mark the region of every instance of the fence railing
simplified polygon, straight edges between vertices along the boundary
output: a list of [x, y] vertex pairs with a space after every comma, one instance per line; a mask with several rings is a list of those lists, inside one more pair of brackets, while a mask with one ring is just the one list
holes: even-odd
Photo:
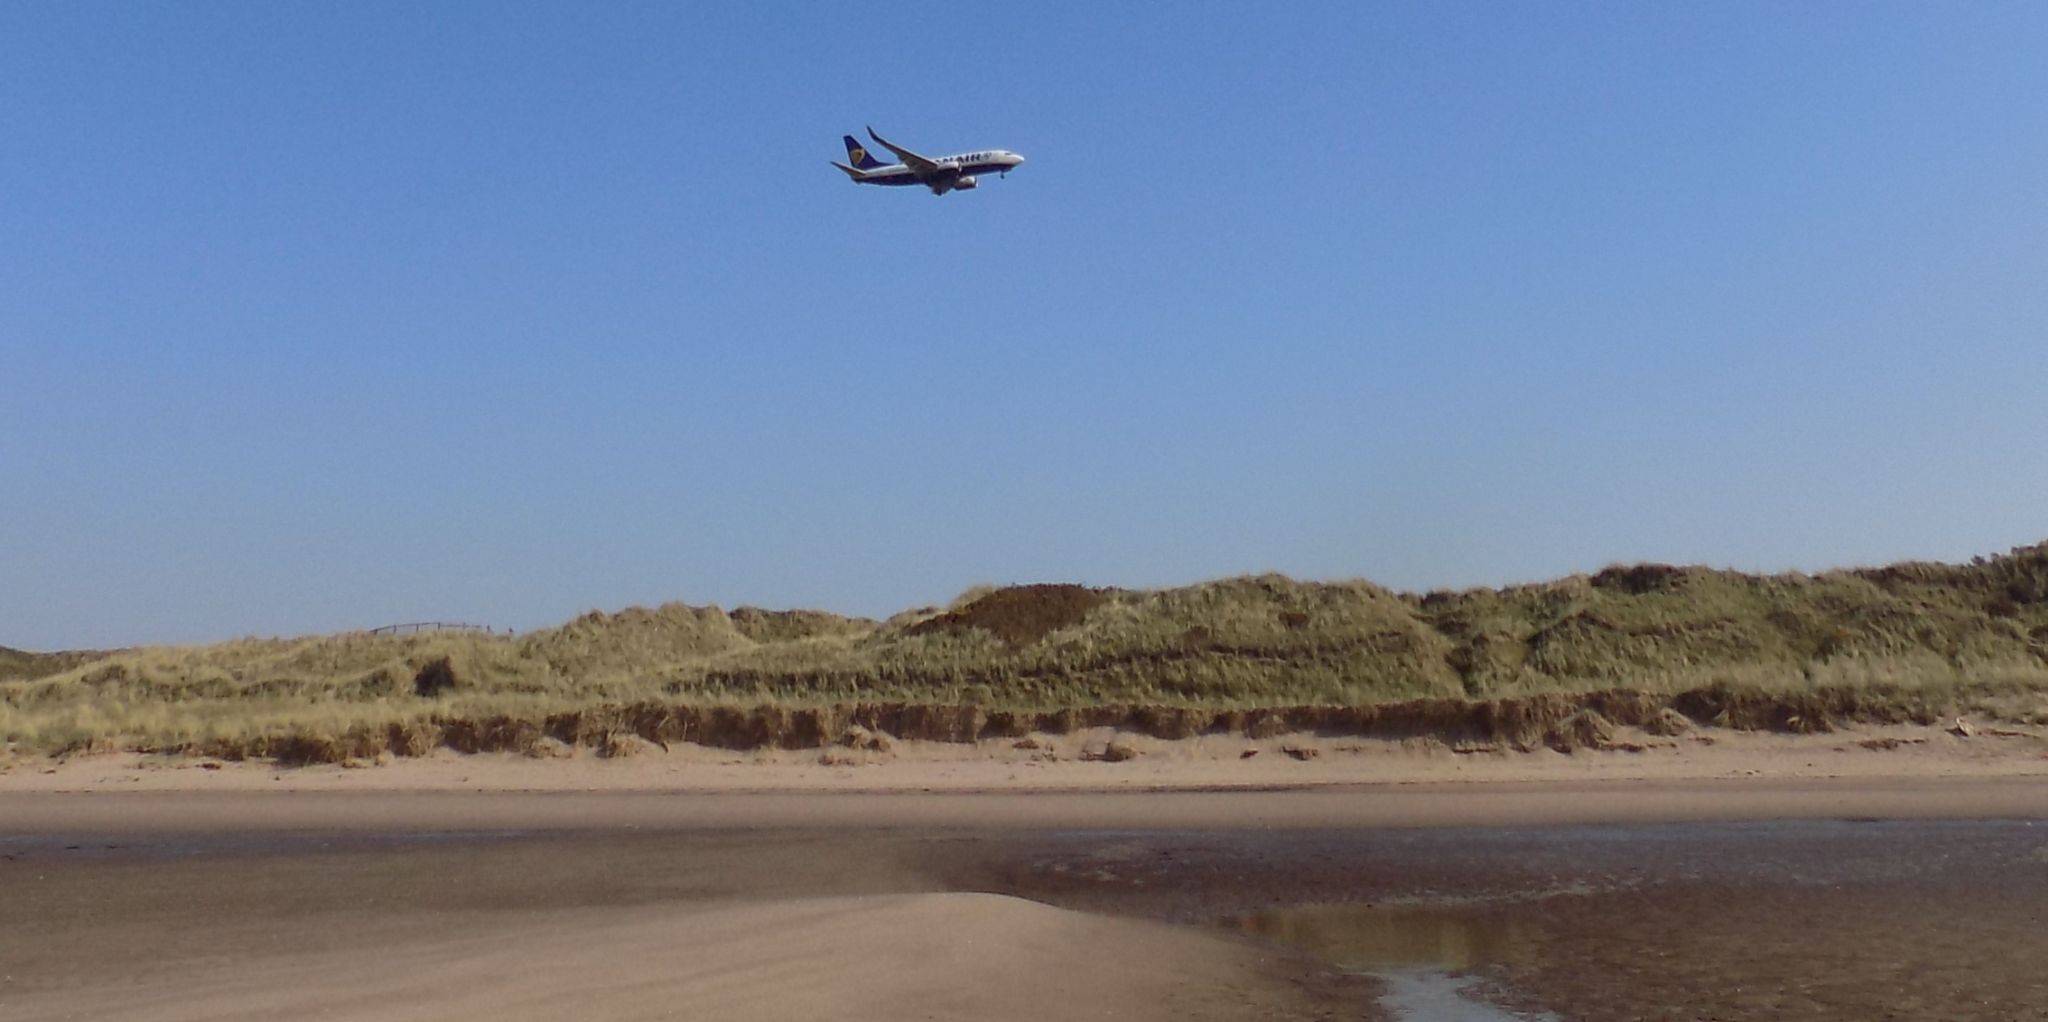
[[488, 626], [475, 624], [454, 622], [414, 622], [381, 626], [367, 630], [370, 635], [394, 635], [441, 631], [473, 632], [491, 634], [495, 630]]

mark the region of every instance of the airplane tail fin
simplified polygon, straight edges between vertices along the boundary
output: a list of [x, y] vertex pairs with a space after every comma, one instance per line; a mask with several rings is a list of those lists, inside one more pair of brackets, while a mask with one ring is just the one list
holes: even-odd
[[864, 172], [848, 165], [834, 161], [830, 161], [831, 165], [846, 173], [851, 179], [857, 182], [863, 180], [865, 176]]
[[851, 135], [843, 136], [848, 156], [848, 161], [855, 170], [871, 170], [884, 165], [871, 156], [866, 148]]

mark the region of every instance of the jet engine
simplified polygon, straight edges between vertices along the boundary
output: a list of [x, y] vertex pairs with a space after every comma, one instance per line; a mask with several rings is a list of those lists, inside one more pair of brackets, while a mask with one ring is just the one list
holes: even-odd
[[978, 183], [976, 177], [971, 175], [958, 178], [953, 185], [953, 188], [957, 190], [970, 190], [976, 188]]

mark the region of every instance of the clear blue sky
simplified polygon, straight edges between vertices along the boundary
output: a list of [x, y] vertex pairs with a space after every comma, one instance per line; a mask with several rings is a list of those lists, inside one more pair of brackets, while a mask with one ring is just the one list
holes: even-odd
[[[1770, 569], [1971, 556], [2048, 536], [2048, 4], [1583, 4], [0, 4], [0, 645], [47, 648], [315, 632], [426, 618], [533, 628], [588, 610], [675, 599], [884, 614], [981, 584], [1049, 580], [1152, 587], [1265, 569], [1418, 589], [1531, 580], [1643, 559]], [[864, 123], [926, 152], [1010, 147], [1030, 163], [970, 194], [856, 188], [825, 164]]]

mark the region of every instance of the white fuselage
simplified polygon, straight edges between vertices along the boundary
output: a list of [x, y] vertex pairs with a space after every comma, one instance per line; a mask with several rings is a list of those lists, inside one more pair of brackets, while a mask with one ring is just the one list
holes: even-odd
[[938, 192], [960, 188], [973, 188], [976, 176], [987, 173], [1004, 174], [1024, 162], [1022, 155], [1006, 150], [983, 150], [936, 158], [932, 160], [945, 174], [935, 179], [922, 177], [904, 163], [885, 165], [859, 171], [854, 180], [860, 183], [890, 186], [925, 185]]

